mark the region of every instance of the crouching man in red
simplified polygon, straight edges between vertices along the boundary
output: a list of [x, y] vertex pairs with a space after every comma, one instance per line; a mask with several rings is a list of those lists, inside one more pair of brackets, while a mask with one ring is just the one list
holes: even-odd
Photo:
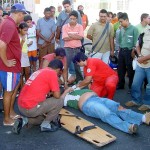
[[91, 84], [91, 85], [89, 88], [95, 92], [98, 96], [102, 97], [106, 97], [110, 99], [113, 99], [116, 89], [116, 88], [118, 81], [118, 76], [116, 72], [112, 70], [109, 66], [99, 59], [95, 58], [88, 58], [84, 53], [80, 52], [74, 57], [74, 63], [77, 63], [80, 67], [84, 67], [84, 73], [85, 79], [77, 85], [76, 84], [75, 88], [77, 87], [82, 88]]
[[[15, 123], [13, 127], [13, 132], [19, 134], [22, 127], [27, 124], [30, 125], [40, 125], [41, 129], [41, 131], [51, 131], [49, 132], [56, 131], [59, 127], [58, 120], [57, 120], [60, 109], [63, 107], [63, 101], [60, 95], [60, 91], [58, 81], [58, 76], [62, 70], [63, 69], [63, 65], [61, 61], [57, 59], [55, 59], [49, 63], [48, 67], [39, 70], [33, 73], [27, 81], [24, 86], [19, 96], [18, 101], [18, 107], [20, 111], [25, 117], [19, 118], [15, 121]], [[46, 99], [46, 95], [50, 92], [52, 92], [53, 97]], [[63, 93], [68, 92], [69, 88]]]

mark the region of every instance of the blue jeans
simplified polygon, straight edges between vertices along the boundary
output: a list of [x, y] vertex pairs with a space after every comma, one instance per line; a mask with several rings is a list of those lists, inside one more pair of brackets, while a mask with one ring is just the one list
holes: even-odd
[[72, 74], [76, 75], [76, 81], [84, 80], [83, 79], [82, 75], [80, 69], [80, 68], [77, 64], [73, 64], [73, 60], [75, 55], [79, 52], [80, 52], [80, 49], [78, 48], [67, 48], [69, 47], [65, 48], [66, 55], [67, 59], [67, 65], [69, 69], [69, 73]]
[[[73, 75], [75, 75], [75, 70], [73, 62], [72, 61], [69, 67], [68, 66], [69, 70], [69, 73]], [[64, 47], [64, 40], [62, 38], [62, 34], [59, 36], [61, 36], [60, 41], [60, 47]]]
[[129, 133], [129, 127], [131, 124], [135, 124], [139, 125], [143, 122], [142, 121], [143, 114], [137, 113], [129, 109], [119, 110], [118, 111], [118, 106], [119, 108], [120, 104], [114, 101], [110, 100], [106, 98], [101, 98], [97, 96], [92, 96], [83, 104], [82, 109], [83, 113], [88, 116], [101, 119], [104, 122], [109, 124], [115, 128], [116, 128], [124, 132]]
[[[144, 103], [146, 105], [150, 105], [150, 67], [148, 68], [141, 68], [141, 67], [137, 65], [137, 68], [136, 68], [134, 77], [132, 85], [131, 93], [132, 99], [135, 103], [140, 104]], [[146, 87], [146, 90], [144, 96], [142, 101], [142, 91], [141, 89], [144, 79], [147, 78], [148, 83]]]

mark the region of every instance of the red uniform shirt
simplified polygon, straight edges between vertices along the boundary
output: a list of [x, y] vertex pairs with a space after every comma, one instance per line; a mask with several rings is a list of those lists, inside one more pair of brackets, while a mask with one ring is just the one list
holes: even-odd
[[16, 61], [16, 65], [13, 67], [8, 67], [4, 64], [2, 60], [0, 58], [0, 70], [2, 70], [8, 72], [12, 72], [17, 73], [21, 72], [21, 61], [20, 63], [21, 57], [21, 48], [22, 50], [20, 43], [20, 41], [17, 28], [16, 24], [12, 18], [10, 17], [6, 17], [8, 18], [4, 20], [0, 27], [0, 40], [1, 40], [7, 44], [6, 55], [8, 60], [13, 59], [17, 60]]
[[38, 103], [42, 102], [46, 99], [46, 95], [51, 91], [56, 92], [54, 91], [59, 91], [59, 87], [57, 73], [53, 70], [47, 67], [47, 68], [42, 69], [37, 71], [33, 73], [27, 81], [22, 90], [19, 96], [18, 101], [18, 105], [22, 107], [22, 108], [29, 109], [33, 108], [38, 105]]
[[109, 78], [109, 76], [117, 73], [114, 71], [106, 64], [101, 60], [96, 58], [88, 58], [87, 61], [87, 66], [84, 67], [84, 75], [87, 76], [92, 76], [93, 82], [103, 83], [108, 76]]

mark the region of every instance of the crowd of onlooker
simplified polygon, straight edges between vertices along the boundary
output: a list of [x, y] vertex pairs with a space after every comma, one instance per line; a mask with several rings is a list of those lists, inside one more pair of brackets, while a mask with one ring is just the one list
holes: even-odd
[[[89, 24], [88, 17], [84, 12], [84, 7], [80, 4], [76, 11], [72, 9], [70, 0], [63, 0], [62, 6], [58, 6], [57, 13], [55, 7], [51, 6], [44, 9], [43, 17], [38, 19], [37, 24], [33, 21], [31, 12], [25, 10], [24, 5], [17, 3], [12, 6], [9, 11], [0, 7], [0, 81], [1, 97], [3, 98], [4, 108], [4, 118], [3, 125], [14, 125], [15, 119], [21, 117], [14, 112], [14, 104], [17, 92], [22, 90], [21, 99], [27, 94], [26, 89], [27, 91], [26, 85], [30, 85], [35, 78], [40, 74], [39, 70], [44, 69], [43, 78], [49, 79], [45, 73], [50, 74], [46, 69], [48, 67], [55, 69], [60, 69], [58, 73], [60, 77], [59, 82], [66, 89], [71, 85], [77, 84], [75, 88], [80, 88], [87, 87], [96, 93], [98, 96], [113, 99], [116, 90], [125, 89], [125, 79], [129, 78], [128, 87], [128, 92], [133, 98], [125, 104], [127, 107], [136, 106], [140, 106], [138, 109], [142, 111], [150, 110], [150, 29], [150, 18], [149, 14], [145, 13], [142, 14], [138, 25], [134, 26], [130, 23], [129, 18], [127, 13], [121, 12], [116, 13], [109, 12], [102, 8], [99, 13], [99, 20], [89, 26]], [[86, 37], [91, 40], [92, 42], [92, 50], [87, 54], [86, 50], [81, 52], [81, 48], [84, 43]], [[29, 109], [31, 107], [20, 103], [19, 106], [22, 111], [24, 111], [21, 107]], [[56, 92], [53, 96], [58, 99], [61, 95]], [[88, 27], [87, 36], [84, 38], [84, 31]], [[145, 89], [144, 96], [142, 96], [143, 83]], [[46, 87], [46, 92], [42, 93], [49, 96], [49, 94]], [[54, 78], [54, 83], [55, 77], [52, 72], [50, 75]], [[30, 98], [32, 93], [34, 98], [34, 93], [31, 89]], [[58, 62], [52, 63], [55, 59], [59, 60]], [[87, 57], [82, 53], [86, 53], [88, 57]], [[35, 85], [35, 89], [40, 88]], [[60, 67], [62, 62], [63, 68]], [[57, 89], [55, 85], [53, 89]], [[33, 104], [29, 104], [33, 108]], [[96, 67], [100, 69], [98, 71]], [[39, 79], [40, 82], [43, 79]]]

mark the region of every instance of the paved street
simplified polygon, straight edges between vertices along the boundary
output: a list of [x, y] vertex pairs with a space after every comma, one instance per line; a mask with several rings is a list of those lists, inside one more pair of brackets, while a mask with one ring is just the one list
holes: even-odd
[[[40, 149], [47, 150], [85, 150], [83, 149], [90, 150], [98, 149], [105, 150], [150, 150], [150, 126], [142, 125], [141, 125], [139, 129], [139, 133], [136, 135], [129, 135], [120, 131], [115, 129], [109, 125], [104, 123], [98, 119], [91, 118], [86, 116], [79, 111], [73, 109], [67, 108], [67, 109], [76, 114], [90, 121], [96, 125], [104, 129], [112, 134], [117, 137], [116, 141], [103, 147], [104, 148], [98, 148], [87, 142], [77, 137], [62, 129], [54, 133], [42, 133], [41, 134], [39, 126], [28, 129], [23, 129], [20, 135], [14, 135], [11, 131], [11, 127], [4, 127], [2, 124], [2, 118], [3, 114], [1, 112], [0, 115], [0, 150], [42, 150]], [[122, 104], [123, 104], [128, 100], [131, 98], [129, 94], [127, 94], [127, 87], [126, 90], [123, 90], [117, 91], [114, 99]], [[0, 99], [0, 108], [2, 108], [2, 102]], [[133, 109], [137, 111], [137, 107]], [[17, 109], [17, 104], [16, 106], [16, 111]]]

